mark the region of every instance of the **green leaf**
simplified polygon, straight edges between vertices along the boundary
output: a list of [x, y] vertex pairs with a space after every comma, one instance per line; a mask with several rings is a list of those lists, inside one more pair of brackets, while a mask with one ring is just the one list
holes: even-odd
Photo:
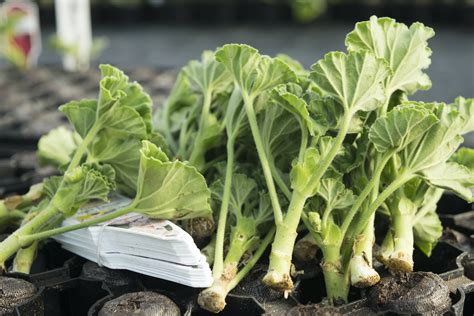
[[93, 161], [110, 164], [115, 170], [117, 174], [117, 184], [120, 190], [129, 195], [134, 195], [138, 173], [138, 168], [140, 156], [141, 140], [147, 138], [146, 125], [137, 111], [130, 107], [124, 106], [117, 109], [107, 115], [103, 121], [103, 128], [97, 133], [97, 137], [90, 146], [89, 155], [89, 161]]
[[463, 141], [463, 139], [460, 135], [463, 125], [463, 120], [457, 111], [451, 110], [443, 104], [424, 104], [428, 107], [432, 107], [439, 121], [432, 126], [422, 137], [413, 141], [404, 149], [400, 153], [401, 162], [403, 166], [412, 172], [416, 172], [433, 167], [449, 159]]
[[341, 179], [327, 178], [321, 180], [321, 183], [317, 194], [325, 200], [329, 209], [343, 209], [348, 207], [352, 205], [355, 201], [355, 197], [352, 191], [346, 188], [344, 184]]
[[219, 63], [215, 60], [214, 52], [210, 51], [203, 51], [201, 61], [194, 60], [189, 62], [183, 69], [184, 74], [188, 77], [192, 89], [203, 95], [210, 90], [214, 94], [220, 93], [228, 89], [232, 81], [232, 77], [223, 64]]
[[151, 134], [152, 130], [151, 114], [152, 108], [152, 102], [151, 98], [143, 89], [138, 83], [134, 82], [129, 84], [124, 90], [126, 94], [124, 97], [120, 99], [120, 103], [134, 109], [138, 113], [142, 119], [145, 125], [147, 134]]
[[385, 86], [389, 95], [400, 89], [410, 95], [414, 93], [418, 90], [427, 90], [432, 86], [429, 77], [422, 71], [428, 68], [431, 62], [431, 50], [428, 46], [428, 40], [434, 36], [434, 30], [419, 23], [414, 23], [408, 28], [404, 23], [397, 23], [394, 19], [388, 18], [379, 18], [372, 16], [369, 21], [361, 22], [357, 23], [355, 29], [346, 36], [346, 45], [349, 51], [354, 51], [359, 52], [368, 51], [373, 54], [378, 58], [382, 58], [387, 62], [391, 69], [391, 73], [385, 81]]
[[277, 54], [275, 58], [279, 59], [280, 60], [289, 66], [292, 71], [299, 77], [304, 76], [309, 76], [309, 71], [305, 69], [303, 65], [300, 62], [285, 54]]
[[65, 105], [60, 108], [83, 139], [83, 145], [87, 146], [86, 161], [90, 162], [110, 164], [115, 170], [117, 185], [121, 192], [131, 196], [135, 193], [140, 155], [141, 141], [147, 139], [153, 139], [151, 120], [151, 99], [137, 83], [130, 83], [127, 76], [120, 70], [109, 65], [101, 65], [102, 78], [100, 82], [100, 89], [98, 101], [92, 100], [75, 101]]
[[173, 155], [177, 154], [178, 149], [178, 145], [175, 139], [175, 134], [179, 132], [186, 121], [185, 119], [189, 108], [193, 107], [196, 103], [196, 93], [194, 93], [190, 87], [189, 80], [182, 70], [178, 75], [175, 83], [170, 93], [163, 106], [158, 108], [154, 117], [154, 126], [155, 130], [163, 134], [170, 147]]
[[358, 111], [372, 111], [382, 105], [385, 100], [385, 96], [382, 83], [386, 78], [389, 73], [389, 69], [384, 61], [367, 52], [357, 53], [352, 52], [347, 55], [341, 52], [332, 52], [325, 55], [323, 60], [321, 60], [312, 66], [311, 77], [324, 94], [336, 100], [345, 110], [354, 114]]
[[440, 220], [436, 212], [436, 203], [431, 208], [414, 226], [414, 241], [416, 246], [427, 256], [431, 256], [432, 249], [434, 248], [437, 242], [442, 235], [443, 228]]
[[257, 226], [260, 225], [273, 221], [273, 210], [270, 198], [268, 194], [269, 193], [259, 192], [259, 201], [258, 206], [253, 213], [253, 219]]
[[37, 157], [41, 165], [51, 165], [58, 168], [69, 163], [72, 154], [81, 141], [79, 135], [69, 130], [63, 126], [61, 126], [52, 130], [47, 134], [41, 137], [38, 143]]
[[153, 218], [166, 219], [186, 219], [198, 217], [211, 216], [212, 213], [209, 202], [210, 198], [210, 192], [206, 184], [204, 177], [193, 167], [179, 161], [167, 161], [166, 155], [158, 148], [153, 144], [147, 141], [143, 141], [143, 145], [141, 150], [140, 165], [137, 186], [137, 193], [131, 205], [133, 205], [133, 210]]
[[302, 126], [302, 128], [306, 128], [311, 135], [314, 135], [314, 123], [308, 111], [307, 105], [305, 101], [294, 94], [289, 92], [287, 85], [279, 85], [272, 90], [272, 95], [271, 99], [276, 105], [280, 106], [290, 113], [292, 113]]
[[378, 152], [386, 152], [390, 150], [401, 150], [416, 138], [420, 138], [425, 133], [438, 121], [437, 117], [424, 107], [414, 102], [410, 103], [406, 103], [393, 109], [386, 115], [377, 119], [369, 130], [369, 138]]
[[[340, 104], [334, 99], [330, 97], [322, 97], [315, 93], [311, 94], [311, 99], [308, 106], [309, 111], [314, 119], [314, 124], [313, 124], [319, 135], [324, 135], [328, 130], [333, 131], [337, 131], [340, 127], [341, 122], [343, 117], [344, 111]], [[361, 119], [359, 115], [355, 114], [351, 120], [348, 132], [349, 134], [360, 133], [362, 130], [364, 122]]]
[[107, 200], [108, 193], [115, 188], [115, 171], [109, 165], [100, 166], [96, 164], [84, 164], [64, 174], [64, 177], [53, 177], [44, 182], [44, 192], [51, 200], [51, 204], [67, 217], [73, 215], [79, 208], [90, 200], [95, 199]]
[[298, 121], [294, 115], [287, 111], [282, 107], [274, 103], [270, 103], [258, 116], [259, 125], [262, 135], [263, 145], [270, 163], [274, 163], [277, 165], [282, 165], [285, 169], [289, 169], [291, 162], [297, 154], [300, 147], [301, 137], [301, 130]]
[[101, 132], [99, 132], [99, 138], [101, 138], [100, 133], [103, 132], [110, 135], [114, 135], [117, 137], [125, 137], [130, 136], [141, 139], [147, 137], [147, 127], [145, 121], [136, 110], [131, 107], [127, 106], [123, 106], [118, 108], [111, 112], [101, 120], [102, 124]]
[[[230, 211], [238, 217], [242, 216], [244, 204], [248, 201], [255, 192], [257, 185], [255, 181], [244, 174], [238, 173], [234, 173], [232, 177], [231, 194], [230, 193], [229, 207]], [[220, 201], [222, 201], [224, 190], [224, 184], [222, 180], [223, 179], [219, 179], [211, 185], [211, 190], [214, 196]]]
[[423, 170], [422, 173], [423, 177], [433, 186], [451, 191], [467, 201], [472, 202], [474, 201], [472, 189], [474, 188], [474, 172], [466, 167], [454, 162], [449, 162], [445, 163], [442, 163], [430, 168]]
[[255, 97], [264, 91], [272, 88], [279, 84], [292, 82], [296, 82], [296, 75], [285, 62], [280, 59], [258, 54], [257, 50], [247, 45], [239, 44], [226, 44], [216, 52], [216, 60], [224, 65], [232, 75], [236, 84], [240, 87], [242, 91], [251, 97]]
[[109, 111], [116, 103], [118, 101], [126, 95], [125, 90], [128, 85], [128, 77], [120, 70], [109, 65], [101, 65], [100, 67], [102, 75], [102, 78], [99, 83], [100, 89], [98, 100], [97, 112], [99, 117], [103, 115]]
[[462, 97], [456, 98], [454, 103], [449, 105], [450, 108], [459, 111], [460, 115], [464, 120], [463, 128], [461, 134], [465, 134], [474, 131], [474, 99], [466, 99]]
[[474, 172], [474, 150], [473, 148], [461, 147], [453, 156], [452, 155], [450, 160], [466, 167], [473, 172]]
[[65, 114], [69, 121], [73, 126], [76, 132], [83, 138], [85, 137], [95, 123], [96, 119], [97, 101], [93, 100], [84, 99], [79, 101], [72, 101], [66, 104], [59, 107], [59, 110]]

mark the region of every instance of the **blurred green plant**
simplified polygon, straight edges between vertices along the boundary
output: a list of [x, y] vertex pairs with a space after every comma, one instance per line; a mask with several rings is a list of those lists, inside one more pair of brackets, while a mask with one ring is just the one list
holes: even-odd
[[108, 45], [108, 39], [104, 37], [100, 37], [94, 38], [92, 44], [90, 54], [90, 59], [86, 61], [80, 56], [79, 46], [77, 43], [73, 44], [69, 44], [65, 43], [56, 35], [52, 35], [49, 39], [49, 46], [57, 53], [62, 56], [69, 55], [73, 57], [74, 61], [77, 66], [77, 69], [82, 70], [87, 69], [91, 60], [97, 59]]
[[12, 65], [17, 68], [22, 70], [26, 69], [28, 65], [27, 61], [27, 57], [24, 53], [21, 47], [14, 41], [15, 31], [15, 27], [18, 22], [21, 18], [21, 14], [16, 14], [12, 13], [11, 15], [5, 16], [0, 17], [0, 58], [4, 59]]

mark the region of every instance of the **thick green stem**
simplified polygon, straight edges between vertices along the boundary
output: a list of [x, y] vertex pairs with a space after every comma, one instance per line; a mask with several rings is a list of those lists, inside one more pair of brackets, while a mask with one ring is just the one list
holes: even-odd
[[393, 238], [393, 243], [394, 247], [393, 251], [389, 256], [386, 264], [390, 270], [395, 273], [402, 272], [409, 272], [413, 271], [413, 251], [414, 247], [413, 224], [413, 213], [405, 211], [400, 208], [398, 208], [392, 212], [391, 223], [391, 230]]
[[221, 274], [223, 269], [224, 257], [224, 246], [225, 232], [231, 191], [233, 175], [234, 155], [234, 146], [235, 138], [229, 138], [227, 146], [227, 157], [226, 172], [224, 186], [223, 196], [220, 209], [216, 237], [216, 243], [214, 261], [213, 272], [213, 276], [215, 277]]
[[325, 245], [322, 247], [323, 257], [322, 270], [324, 275], [327, 298], [334, 304], [347, 303], [350, 284], [347, 269], [343, 265], [342, 258], [339, 245], [336, 243], [329, 245]]
[[260, 162], [264, 175], [266, 183], [270, 197], [274, 213], [275, 223], [279, 223], [283, 220], [283, 216], [281, 208], [276, 190], [274, 181], [269, 163], [263, 144], [262, 139], [258, 125], [255, 112], [253, 106], [253, 98], [250, 98], [246, 93], [242, 92], [242, 95], [248, 120], [256, 147]]
[[276, 289], [283, 291], [290, 291], [293, 287], [293, 283], [290, 276], [292, 255], [297, 235], [297, 229], [300, 219], [307, 197], [294, 190], [293, 193], [288, 210], [288, 215], [286, 216], [284, 221], [276, 224], [276, 234], [272, 246], [272, 250], [270, 254], [270, 261], [268, 271], [263, 280], [266, 284]]
[[[48, 230], [43, 231], [38, 233], [28, 234], [29, 233], [20, 234], [18, 238], [22, 246], [27, 245], [35, 241], [51, 237], [57, 235], [76, 230], [88, 227], [102, 223], [107, 221], [112, 220], [120, 216], [124, 215], [133, 211], [133, 206], [130, 205], [124, 208], [108, 213], [105, 215], [86, 221], [77, 224], [60, 227], [54, 229]], [[32, 221], [37, 218], [36, 216]]]
[[356, 239], [353, 246], [353, 252], [352, 257], [350, 260], [350, 272], [351, 284], [357, 287], [365, 288], [374, 285], [380, 281], [380, 277], [376, 271], [372, 267], [372, 250], [374, 242], [375, 242], [374, 227], [375, 214], [373, 214], [370, 219], [368, 224], [361, 234]]

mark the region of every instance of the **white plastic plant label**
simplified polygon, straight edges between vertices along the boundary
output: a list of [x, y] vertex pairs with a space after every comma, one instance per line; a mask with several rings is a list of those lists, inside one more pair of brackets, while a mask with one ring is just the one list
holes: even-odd
[[9, 0], [0, 6], [0, 23], [3, 27], [1, 39], [1, 45], [2, 55], [18, 68], [25, 69], [36, 66], [41, 50], [41, 40], [38, 9], [36, 4], [30, 1], [24, 0]]
[[90, 12], [90, 4], [89, 0], [55, 0], [56, 23], [58, 40], [66, 50], [63, 57], [63, 66], [66, 70], [73, 71], [88, 69], [90, 61], [92, 46], [92, 36]]

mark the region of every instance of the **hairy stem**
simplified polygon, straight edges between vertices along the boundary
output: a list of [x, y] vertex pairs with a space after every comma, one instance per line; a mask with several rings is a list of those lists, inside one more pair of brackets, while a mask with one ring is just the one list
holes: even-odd
[[397, 208], [392, 212], [391, 223], [391, 233], [393, 237], [393, 252], [388, 257], [386, 264], [390, 271], [396, 273], [400, 272], [404, 273], [413, 271], [413, 251], [414, 247], [413, 224], [412, 222], [414, 213]]
[[228, 210], [230, 198], [232, 183], [233, 176], [234, 154], [234, 146], [235, 138], [229, 138], [227, 146], [227, 160], [223, 196], [222, 201], [220, 209], [216, 237], [216, 241], [214, 261], [213, 272], [213, 276], [215, 277], [221, 274], [223, 269], [224, 257], [224, 247], [225, 231], [227, 220]]
[[[284, 221], [276, 224], [276, 234], [272, 245], [272, 249], [270, 255], [270, 261], [268, 271], [263, 280], [264, 283], [273, 288], [283, 291], [290, 291], [293, 287], [293, 283], [290, 274], [292, 257], [294, 246], [297, 236], [297, 229], [301, 215], [303, 209], [306, 201], [306, 196], [302, 195], [298, 191], [293, 191], [293, 193], [288, 210], [288, 214]], [[292, 213], [292, 217], [288, 216]]]

